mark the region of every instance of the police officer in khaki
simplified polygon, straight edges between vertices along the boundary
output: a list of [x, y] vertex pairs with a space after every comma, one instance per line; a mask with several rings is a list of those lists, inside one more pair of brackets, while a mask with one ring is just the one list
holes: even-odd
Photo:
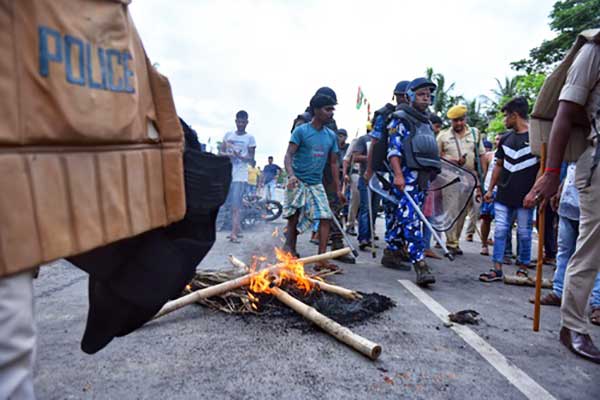
[[[600, 145], [599, 140], [600, 120], [600, 30], [594, 30], [592, 37], [587, 30], [578, 39], [572, 51], [581, 46], [566, 75], [566, 80], [560, 78], [560, 66], [546, 81], [545, 86], [550, 86], [554, 83], [555, 88], [543, 88], [538, 99], [539, 109], [546, 108], [552, 100], [551, 93], [557, 86], [555, 81], [565, 82], [558, 98], [558, 109], [551, 127], [545, 171], [538, 179], [524, 201], [525, 208], [537, 204], [543, 207], [556, 192], [559, 186], [560, 166], [569, 143], [571, 149], [573, 142], [582, 141], [584, 150], [579, 156], [576, 167], [576, 184], [580, 198], [580, 230], [575, 252], [568, 264], [561, 308], [561, 322], [560, 341], [575, 354], [600, 364], [600, 350], [595, 346], [587, 333], [588, 325], [586, 309], [596, 276], [600, 268], [600, 209], [597, 205], [600, 201], [600, 173], [595, 167], [600, 159]], [[561, 66], [573, 59], [567, 56]], [[590, 39], [582, 40], [587, 32]], [[587, 139], [582, 130], [590, 133]], [[538, 107], [537, 102], [533, 115]]]
[[[467, 107], [463, 105], [456, 105], [448, 110], [447, 115], [451, 122], [451, 127], [441, 132], [437, 137], [438, 148], [442, 157], [474, 173], [479, 178], [479, 172], [481, 164], [481, 156], [486, 153], [481, 140], [480, 134], [476, 128], [467, 126], [466, 119]], [[459, 241], [466, 217], [468, 212], [470, 219], [470, 223], [468, 235], [472, 238], [476, 222], [479, 217], [481, 190], [478, 186], [476, 194], [473, 199], [469, 202], [466, 208], [460, 215], [455, 224], [447, 233], [447, 249], [455, 254], [461, 255], [462, 251], [459, 245]], [[459, 207], [459, 204], [452, 204], [451, 198], [448, 204], [444, 203], [444, 207]]]

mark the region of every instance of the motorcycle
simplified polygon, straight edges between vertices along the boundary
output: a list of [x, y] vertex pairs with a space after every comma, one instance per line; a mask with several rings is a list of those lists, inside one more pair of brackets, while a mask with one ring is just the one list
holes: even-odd
[[[260, 222], [269, 222], [278, 219], [282, 214], [283, 210], [283, 206], [280, 202], [273, 200], [265, 200], [260, 196], [247, 193], [243, 195], [241, 213], [240, 218], [240, 222], [242, 230], [250, 230]], [[231, 229], [231, 207], [226, 203], [220, 210], [217, 220], [217, 226], [221, 231]]]

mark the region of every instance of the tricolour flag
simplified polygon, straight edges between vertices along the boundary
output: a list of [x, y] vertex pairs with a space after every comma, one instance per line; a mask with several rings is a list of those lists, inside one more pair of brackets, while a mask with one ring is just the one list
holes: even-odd
[[363, 104], [364, 94], [360, 86], [358, 88], [357, 98], [356, 107], [357, 110], [361, 108], [362, 104]]

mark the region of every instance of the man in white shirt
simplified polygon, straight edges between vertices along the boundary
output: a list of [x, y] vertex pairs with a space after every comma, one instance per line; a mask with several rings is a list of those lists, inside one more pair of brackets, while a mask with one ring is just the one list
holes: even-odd
[[248, 166], [250, 162], [254, 160], [255, 155], [256, 143], [254, 137], [245, 131], [248, 123], [248, 112], [241, 110], [235, 115], [236, 131], [231, 131], [226, 133], [223, 139], [220, 150], [220, 154], [227, 155], [231, 158], [232, 166], [232, 182], [230, 188], [227, 202], [231, 208], [232, 224], [231, 235], [230, 233], [229, 240], [234, 243], [239, 243], [240, 221], [240, 210], [242, 206], [242, 199], [245, 188], [248, 181]]

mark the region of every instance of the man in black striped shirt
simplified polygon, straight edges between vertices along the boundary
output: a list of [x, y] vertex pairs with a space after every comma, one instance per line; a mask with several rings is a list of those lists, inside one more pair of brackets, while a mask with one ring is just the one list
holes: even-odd
[[539, 167], [539, 159], [532, 154], [529, 141], [528, 108], [528, 101], [522, 97], [517, 97], [508, 102], [501, 110], [505, 115], [504, 121], [506, 128], [513, 130], [501, 138], [496, 155], [496, 164], [493, 171], [490, 185], [484, 197], [484, 201], [491, 203], [494, 187], [498, 185], [494, 206], [496, 223], [494, 235], [494, 248], [492, 258], [494, 266], [488, 273], [480, 274], [480, 280], [487, 282], [503, 279], [502, 265], [508, 232], [515, 215], [517, 222], [518, 253], [519, 268], [516, 275], [527, 276], [526, 266], [530, 264], [531, 252], [533, 209], [523, 207], [523, 200], [535, 182]]

